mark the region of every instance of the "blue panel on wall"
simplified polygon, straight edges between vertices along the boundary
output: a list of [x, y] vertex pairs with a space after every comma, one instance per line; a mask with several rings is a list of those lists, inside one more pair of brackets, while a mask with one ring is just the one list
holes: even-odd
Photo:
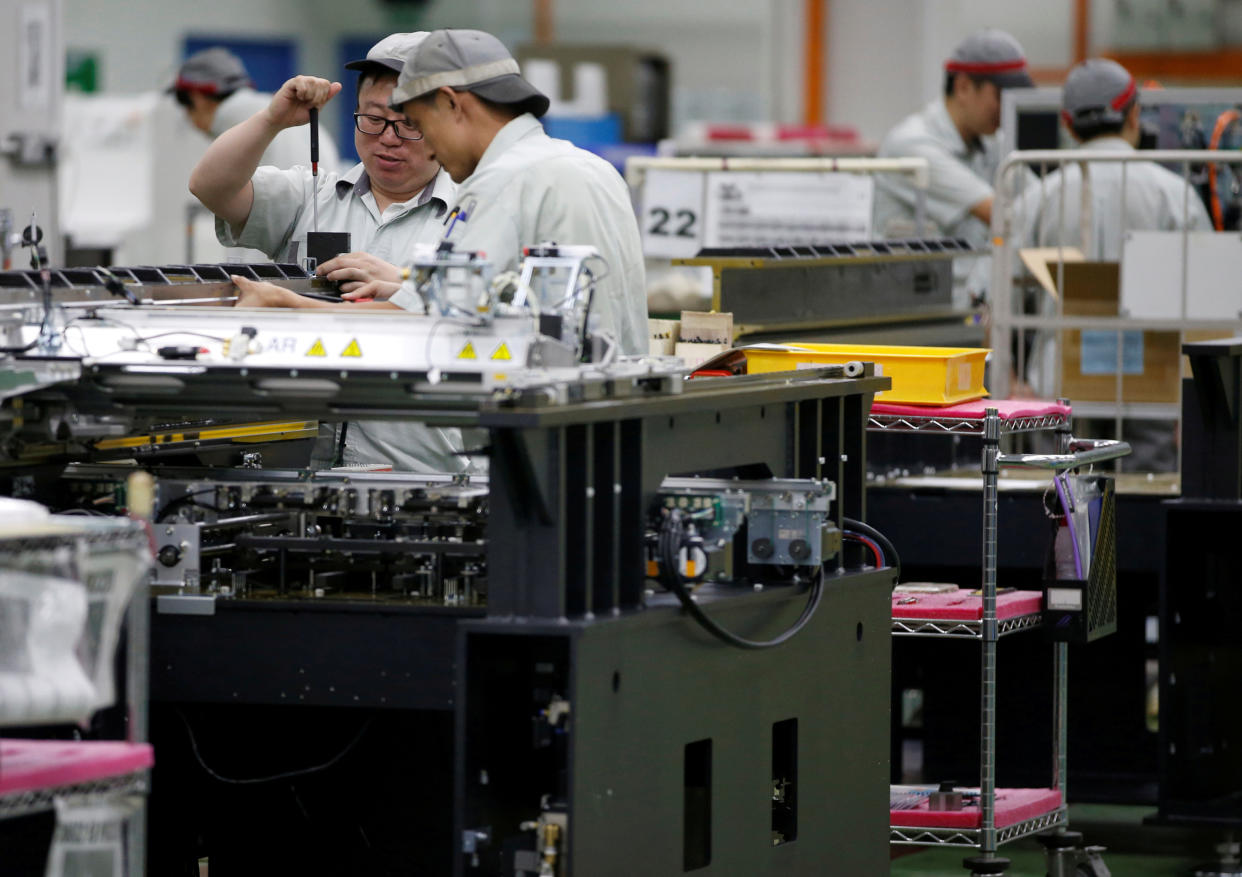
[[219, 46], [229, 49], [241, 59], [256, 89], [274, 93], [286, 81], [297, 73], [296, 47], [294, 41], [274, 39], [247, 39], [229, 35], [212, 36], [208, 35], [187, 35], [184, 40], [183, 58], [203, 49]]

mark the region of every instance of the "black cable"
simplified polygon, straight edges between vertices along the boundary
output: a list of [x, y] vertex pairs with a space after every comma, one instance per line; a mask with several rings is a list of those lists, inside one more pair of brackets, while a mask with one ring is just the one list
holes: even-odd
[[876, 541], [880, 546], [886, 558], [892, 567], [897, 568], [901, 567], [900, 557], [892, 542], [878, 530], [863, 522], [847, 517], [842, 519], [843, 525], [847, 528], [858, 532]]
[[368, 717], [356, 734], [343, 749], [326, 762], [313, 766], [261, 777], [236, 778], [223, 776], [207, 765], [200, 753], [196, 737], [186, 716], [179, 710], [174, 710], [185, 726], [194, 757], [200, 767], [212, 778], [223, 783], [239, 785], [259, 784], [303, 776], [327, 770], [339, 762], [352, 751], [369, 729], [374, 720], [374, 716]]
[[169, 511], [188, 503], [218, 512], [223, 511], [216, 506], [197, 502], [193, 498], [206, 494], [216, 492], [216, 488], [212, 487], [183, 495], [170, 500], [156, 512], [152, 519], [156, 523], [161, 523]]
[[584, 265], [582, 270], [587, 276], [588, 280], [587, 297], [583, 312], [580, 342], [580, 361], [589, 363], [589, 352], [587, 348], [587, 343], [589, 335], [589, 319], [597, 282], [592, 271]]
[[339, 424], [340, 430], [338, 437], [336, 452], [334, 456], [333, 467], [339, 467], [344, 465], [344, 455], [346, 448], [347, 433], [349, 422], [346, 421]]
[[804, 629], [816, 612], [822, 600], [824, 574], [822, 564], [818, 568], [810, 589], [808, 601], [797, 621], [781, 634], [769, 640], [761, 641], [747, 639], [727, 630], [705, 613], [692, 598], [678, 569], [678, 555], [685, 542], [685, 532], [681, 522], [681, 513], [674, 509], [665, 519], [661, 526], [658, 542], [660, 569], [660, 581], [675, 594], [686, 612], [705, 630], [727, 644], [744, 649], [762, 649], [775, 647], [787, 642]]

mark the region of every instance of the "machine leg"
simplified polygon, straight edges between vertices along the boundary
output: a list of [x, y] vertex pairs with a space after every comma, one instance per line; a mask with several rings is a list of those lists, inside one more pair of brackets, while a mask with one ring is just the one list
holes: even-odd
[[1009, 859], [1003, 857], [985, 856], [976, 856], [963, 859], [963, 867], [971, 871], [971, 877], [999, 877], [1007, 870], [1011, 863]]

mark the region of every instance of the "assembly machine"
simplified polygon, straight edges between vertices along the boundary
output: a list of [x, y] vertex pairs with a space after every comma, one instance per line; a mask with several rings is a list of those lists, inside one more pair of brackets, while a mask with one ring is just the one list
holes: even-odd
[[[4, 339], [1, 455], [8, 492], [34, 497], [57, 510], [112, 514], [127, 508], [123, 476], [140, 467], [156, 475], [151, 686], [155, 766], [150, 872], [178, 873], [206, 854], [214, 873], [401, 873], [473, 875], [768, 874], [882, 873], [887, 867], [889, 595], [896, 571], [868, 566], [843, 535], [864, 513], [864, 428], [872, 397], [890, 383], [859, 364], [741, 377], [688, 380], [676, 360], [620, 357], [579, 296], [555, 294], [539, 277], [580, 290], [584, 253], [539, 249], [515, 288], [502, 289], [466, 256], [437, 254], [417, 272], [428, 313], [388, 315], [236, 309], [224, 266], [2, 273]], [[311, 470], [287, 462], [314, 437], [318, 421], [402, 419], [463, 428], [489, 463], [486, 475]], [[323, 292], [298, 266], [228, 266], [302, 291]]]

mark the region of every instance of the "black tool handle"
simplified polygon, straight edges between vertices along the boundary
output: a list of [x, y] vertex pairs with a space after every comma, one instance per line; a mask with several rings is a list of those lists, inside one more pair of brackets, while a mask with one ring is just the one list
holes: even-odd
[[319, 109], [311, 107], [309, 111], [310, 145], [310, 159], [313, 170], [317, 170], [317, 166], [319, 159]]

